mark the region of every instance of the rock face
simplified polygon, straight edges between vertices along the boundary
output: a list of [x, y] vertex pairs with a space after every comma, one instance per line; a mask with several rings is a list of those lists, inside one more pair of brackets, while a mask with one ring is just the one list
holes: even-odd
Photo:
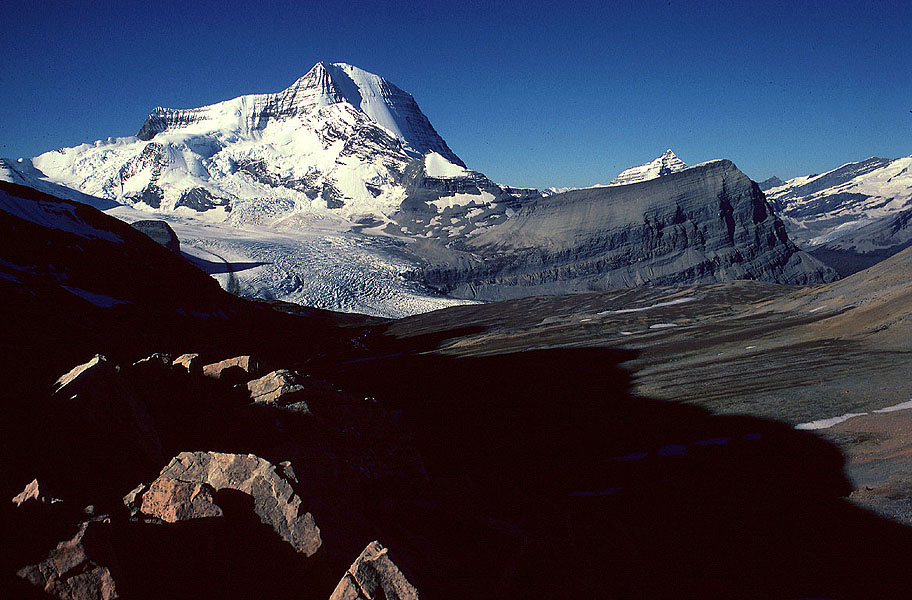
[[408, 581], [388, 555], [388, 550], [377, 541], [372, 541], [362, 552], [339, 583], [331, 595], [329, 600], [417, 600], [419, 596], [415, 587]]
[[783, 223], [775, 216], [756, 184], [727, 160], [719, 160], [634, 185], [586, 189], [552, 196], [527, 204], [514, 218], [471, 239], [466, 248], [481, 259], [464, 255], [433, 265], [426, 272], [427, 281], [442, 291], [464, 297], [491, 299], [615, 288], [646, 284], [667, 285], [749, 279], [788, 284], [806, 284], [832, 281], [837, 273], [798, 249], [787, 237]]
[[180, 255], [180, 243], [176, 234], [167, 222], [158, 220], [141, 220], [131, 224], [134, 228], [145, 234], [158, 243], [175, 253]]
[[[95, 555], [99, 546], [106, 546], [103, 529], [109, 525], [103, 520], [90, 520], [80, 524], [77, 534], [71, 539], [59, 543], [43, 562], [20, 569], [17, 574], [51, 595], [61, 600], [112, 600], [119, 597], [114, 580], [108, 567], [97, 563]], [[91, 544], [87, 547], [87, 538], [93, 538]]]
[[270, 526], [297, 551], [307, 556], [314, 554], [321, 546], [320, 532], [311, 514], [303, 511], [301, 498], [294, 493], [290, 481], [293, 471], [286, 469], [280, 474], [274, 465], [256, 456], [213, 452], [182, 452], [171, 461], [145, 491], [135, 490], [124, 499], [128, 502], [137, 502], [141, 498], [141, 513], [170, 522], [195, 518], [221, 516], [222, 510], [214, 502], [212, 493], [225, 489], [236, 490], [252, 496], [254, 503], [254, 510], [262, 522]]
[[264, 404], [273, 404], [282, 406], [295, 403], [302, 403], [305, 410], [307, 405], [302, 402], [301, 394], [306, 388], [301, 383], [301, 376], [295, 372], [282, 369], [270, 373], [262, 377], [248, 382], [247, 386], [252, 402]]
[[677, 157], [671, 149], [667, 149], [663, 154], [652, 161], [644, 164], [626, 169], [610, 182], [610, 186], [625, 185], [637, 183], [660, 177], [686, 169], [687, 165]]

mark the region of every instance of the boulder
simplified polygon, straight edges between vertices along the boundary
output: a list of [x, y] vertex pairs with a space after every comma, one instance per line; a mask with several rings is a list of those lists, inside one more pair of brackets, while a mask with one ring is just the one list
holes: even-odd
[[[62, 600], [111, 600], [119, 597], [114, 580], [108, 567], [95, 562], [105, 550], [110, 554], [110, 545], [106, 537], [109, 520], [106, 517], [82, 522], [77, 533], [72, 539], [60, 542], [44, 561], [35, 565], [24, 567], [17, 572], [18, 576], [41, 588], [50, 595]], [[92, 543], [87, 546], [85, 542], [87, 537], [92, 537]]]
[[247, 387], [252, 401], [256, 403], [283, 406], [294, 405], [309, 413], [308, 407], [302, 398], [305, 387], [302, 383], [303, 379], [301, 375], [293, 371], [283, 369], [274, 371], [257, 379], [248, 382]]
[[156, 242], [160, 244], [176, 254], [180, 254], [180, 244], [179, 239], [174, 231], [167, 222], [159, 220], [143, 220], [132, 223], [132, 227], [143, 233]]
[[128, 507], [135, 506], [141, 500], [140, 510], [143, 514], [169, 522], [204, 517], [221, 516], [222, 512], [213, 499], [213, 493], [225, 489], [236, 490], [253, 497], [254, 510], [261, 522], [270, 526], [298, 552], [310, 556], [318, 550], [322, 543], [319, 530], [311, 514], [302, 510], [302, 500], [293, 490], [291, 482], [296, 480], [289, 465], [277, 470], [273, 464], [252, 454], [246, 455], [201, 451], [197, 452], [184, 452], [173, 458], [146, 490], [139, 488], [127, 495], [124, 500]]
[[408, 581], [393, 561], [389, 558], [388, 550], [377, 541], [373, 541], [368, 545], [351, 566], [330, 596], [330, 600], [417, 600], [419, 596], [417, 589]]
[[[119, 369], [102, 355], [97, 355], [89, 361], [72, 369], [55, 382], [48, 418], [55, 421], [55, 443], [67, 453], [62, 458], [67, 462], [88, 461], [97, 464], [111, 464], [111, 472], [125, 472], [126, 463], [141, 464], [145, 467], [161, 464], [163, 460], [161, 441], [146, 404], [137, 396], [129, 382]], [[125, 456], [130, 458], [117, 464], [111, 463], [111, 456]]]
[[154, 481], [142, 495], [141, 512], [145, 514], [154, 516], [170, 523], [197, 518], [214, 517], [220, 517], [224, 515], [222, 509], [214, 503], [212, 487], [204, 483], [188, 482], [172, 479], [160, 478]]
[[[202, 371], [205, 376], [217, 379], [225, 379], [229, 372], [226, 370], [231, 369], [235, 373], [240, 369], [244, 374], [249, 375], [248, 380], [258, 374], [258, 364], [256, 360], [248, 355], [243, 356], [239, 356], [203, 366]], [[237, 367], [236, 370], [231, 367]]]

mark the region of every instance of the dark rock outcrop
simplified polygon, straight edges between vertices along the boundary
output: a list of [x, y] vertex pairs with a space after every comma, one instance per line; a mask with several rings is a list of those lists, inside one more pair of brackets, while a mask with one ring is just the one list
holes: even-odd
[[169, 522], [222, 515], [221, 508], [214, 502], [213, 493], [225, 489], [236, 490], [253, 497], [254, 511], [262, 522], [272, 527], [278, 535], [300, 553], [309, 556], [315, 553], [322, 544], [319, 529], [310, 513], [303, 511], [301, 498], [295, 493], [291, 485], [294, 475], [292, 470], [285, 468], [281, 472], [269, 462], [256, 456], [213, 452], [182, 452], [169, 463], [146, 489], [138, 488], [125, 497], [125, 502], [129, 508], [141, 500], [140, 511], [145, 515]]
[[167, 222], [158, 220], [142, 220], [131, 223], [133, 227], [176, 254], [180, 254], [180, 243], [176, 234]]
[[104, 559], [98, 555], [108, 558], [111, 553], [107, 535], [108, 522], [105, 517], [82, 522], [75, 536], [68, 540], [60, 542], [43, 562], [20, 569], [17, 574], [34, 585], [41, 588], [47, 593], [61, 600], [112, 600], [119, 597], [114, 580], [108, 566], [103, 565]]
[[462, 297], [488, 299], [615, 288], [647, 284], [669, 285], [749, 279], [788, 284], [809, 284], [835, 280], [836, 272], [799, 250], [787, 237], [783, 223], [774, 215], [758, 186], [727, 160], [719, 160], [634, 185], [586, 189], [550, 196], [527, 204], [515, 217], [473, 238], [465, 247], [470, 253], [434, 264], [425, 271], [426, 280], [438, 289]]
[[[95, 486], [96, 490], [107, 489], [120, 484], [130, 469], [147, 469], [163, 461], [161, 438], [145, 403], [137, 395], [130, 382], [110, 360], [97, 354], [93, 359], [72, 369], [57, 380], [52, 396], [46, 408], [46, 420], [56, 433], [55, 442], [67, 450], [55, 459], [53, 469], [57, 474], [55, 481], [71, 481], [87, 490]], [[86, 464], [93, 466], [88, 473], [82, 473]], [[113, 462], [112, 457], [120, 457]]]
[[388, 557], [388, 550], [377, 541], [373, 541], [368, 545], [351, 566], [330, 596], [330, 600], [418, 600], [419, 595], [417, 590], [405, 577], [394, 562]]

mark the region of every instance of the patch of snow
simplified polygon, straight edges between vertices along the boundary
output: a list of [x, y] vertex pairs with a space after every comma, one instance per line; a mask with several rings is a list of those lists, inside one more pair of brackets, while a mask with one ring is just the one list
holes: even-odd
[[846, 413], [846, 414], [839, 416], [826, 419], [816, 420], [811, 422], [799, 424], [795, 426], [795, 429], [802, 430], [814, 430], [825, 429], [848, 420], [855, 417], [866, 415], [868, 413]]
[[76, 207], [68, 203], [44, 200], [33, 200], [12, 195], [0, 189], [0, 209], [14, 216], [43, 227], [65, 231], [87, 238], [93, 238], [122, 243], [122, 239], [112, 232], [98, 229], [86, 223], [76, 215]]
[[633, 308], [613, 310], [603, 311], [596, 314], [600, 316], [611, 314], [620, 314], [644, 311], [657, 308], [681, 304], [689, 302], [696, 298], [692, 296], [680, 298], [663, 302], [660, 302], [649, 306]]
[[649, 329], [661, 329], [677, 327], [678, 325], [674, 323], [657, 323], [659, 324], [654, 324], [649, 326]]
[[875, 413], [888, 413], [903, 410], [912, 409], [912, 400], [911, 400], [895, 405], [872, 411]]
[[466, 176], [470, 171], [458, 165], [454, 164], [436, 152], [430, 152], [424, 158], [425, 172], [427, 176], [437, 178], [454, 178]]

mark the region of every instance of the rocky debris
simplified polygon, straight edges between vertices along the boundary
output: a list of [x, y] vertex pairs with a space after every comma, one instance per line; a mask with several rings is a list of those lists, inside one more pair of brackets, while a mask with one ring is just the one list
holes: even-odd
[[108, 567], [97, 562], [104, 553], [110, 554], [110, 545], [105, 536], [109, 521], [105, 516], [82, 522], [75, 536], [68, 540], [60, 542], [44, 561], [35, 565], [24, 567], [17, 572], [18, 576], [41, 588], [49, 594], [61, 600], [111, 600], [119, 597], [114, 580]]
[[388, 550], [377, 541], [373, 541], [368, 545], [351, 566], [330, 596], [330, 600], [417, 600], [419, 596], [417, 589], [408, 581], [393, 561], [389, 558]]
[[38, 480], [34, 479], [17, 495], [12, 498], [12, 502], [18, 507], [23, 505], [24, 503], [32, 501], [44, 503], [53, 503], [60, 502], [59, 499], [51, 497], [41, 485], [40, 487]]
[[138, 488], [125, 497], [125, 505], [135, 507], [141, 495], [141, 512], [149, 516], [172, 522], [179, 520], [221, 515], [221, 509], [214, 502], [212, 493], [225, 489], [236, 490], [252, 496], [254, 503], [254, 511], [263, 523], [270, 526], [298, 552], [310, 556], [318, 550], [322, 543], [319, 530], [311, 514], [302, 510], [302, 500], [294, 491], [290, 482], [290, 464], [279, 470], [270, 462], [251, 454], [246, 455], [200, 451], [180, 453], [162, 470], [158, 478], [145, 490]]
[[179, 356], [172, 361], [172, 366], [178, 366], [186, 369], [188, 373], [195, 374], [202, 374], [202, 364], [198, 353], [186, 353]]
[[159, 220], [142, 220], [132, 223], [132, 227], [143, 233], [156, 242], [160, 244], [176, 254], [180, 254], [180, 243], [176, 234], [167, 222]]
[[302, 393], [306, 388], [301, 382], [303, 378], [297, 372], [281, 369], [272, 372], [257, 379], [248, 382], [247, 387], [252, 401], [256, 403], [283, 406], [292, 406], [305, 412], [309, 412], [307, 405], [302, 399]]
[[[208, 364], [202, 367], [202, 372], [205, 376], [217, 379], [233, 379], [239, 377], [238, 370], [250, 376], [246, 379], [258, 375], [258, 363], [255, 359], [248, 355], [244, 355], [228, 359], [215, 363]], [[236, 367], [236, 369], [231, 368]]]

